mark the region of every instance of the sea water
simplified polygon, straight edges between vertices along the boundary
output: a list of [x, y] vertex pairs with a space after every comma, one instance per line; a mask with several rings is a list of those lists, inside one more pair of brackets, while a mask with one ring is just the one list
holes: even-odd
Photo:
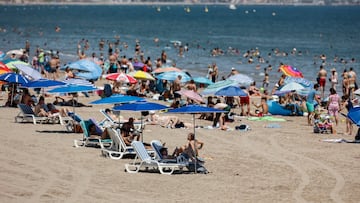
[[[119, 56], [135, 57], [134, 52], [136, 41], [140, 42], [145, 58], [150, 57], [153, 62], [160, 57], [161, 52], [165, 50], [169, 59], [179, 67], [186, 70], [194, 76], [206, 76], [208, 64], [217, 63], [220, 71], [220, 77], [228, 75], [232, 67], [252, 77], [260, 84], [263, 79], [263, 69], [271, 65], [274, 69], [269, 72], [271, 83], [275, 83], [282, 74], [276, 71], [280, 63], [285, 63], [295, 67], [301, 71], [307, 79], [314, 81], [322, 61], [318, 58], [321, 54], [325, 54], [327, 58], [325, 67], [328, 71], [334, 67], [341, 73], [345, 68], [354, 67], [355, 71], [359, 72], [360, 50], [360, 7], [354, 6], [329, 7], [295, 6], [240, 6], [235, 10], [231, 10], [226, 6], [216, 5], [208, 7], [207, 13], [204, 6], [130, 6], [108, 5], [104, 6], [36, 5], [29, 6], [0, 6], [0, 50], [4, 52], [14, 49], [24, 48], [26, 39], [31, 42], [31, 57], [37, 46], [46, 50], [59, 50], [62, 64], [77, 60], [77, 45], [82, 39], [88, 40], [90, 47], [85, 53], [89, 56], [94, 52], [98, 55], [102, 53], [107, 56], [107, 43], [104, 50], [100, 52], [98, 44], [101, 39], [113, 43], [119, 36], [120, 42], [118, 48], [121, 52]], [[247, 50], [257, 50], [264, 61], [260, 64], [254, 55], [254, 63], [249, 64], [248, 59], [242, 56]], [[174, 47], [171, 41], [179, 41], [190, 49], [180, 56], [178, 48]], [[210, 51], [215, 48], [223, 50], [222, 54], [212, 56]], [[62, 29], [58, 32], [54, 31], [57, 26]], [[334, 62], [334, 57], [338, 57], [338, 62]], [[159, 39], [158, 43], [154, 42], [155, 37]], [[345, 63], [339, 63], [341, 58]], [[125, 49], [124, 43], [129, 46]]]

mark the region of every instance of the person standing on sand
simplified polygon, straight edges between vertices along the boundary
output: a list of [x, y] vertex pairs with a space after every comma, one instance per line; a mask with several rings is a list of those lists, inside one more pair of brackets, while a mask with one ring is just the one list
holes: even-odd
[[218, 67], [216, 63], [214, 62], [212, 65], [211, 79], [213, 83], [214, 82], [215, 83], [218, 77]]
[[348, 90], [348, 94], [350, 98], [350, 99], [354, 99], [354, 92], [357, 88], [356, 80], [357, 78], [356, 74], [351, 66], [348, 73], [348, 83], [349, 81]]
[[317, 78], [318, 82], [321, 92], [321, 99], [324, 99], [324, 94], [326, 82], [327, 74], [327, 72], [321, 64], [320, 69], [318, 73], [318, 77]]
[[315, 84], [314, 87], [314, 89], [310, 90], [310, 91], [307, 96], [306, 103], [306, 105], [308, 113], [308, 125], [312, 126], [311, 122], [311, 118], [312, 119], [315, 113], [315, 111], [314, 102], [317, 101], [319, 105], [321, 101], [320, 100], [316, 94], [316, 92], [319, 88], [319, 84]]
[[335, 91], [336, 90], [336, 86], [338, 83], [338, 75], [335, 68], [332, 68], [331, 71], [331, 75], [329, 79], [329, 80], [331, 83], [331, 89], [332, 87]]

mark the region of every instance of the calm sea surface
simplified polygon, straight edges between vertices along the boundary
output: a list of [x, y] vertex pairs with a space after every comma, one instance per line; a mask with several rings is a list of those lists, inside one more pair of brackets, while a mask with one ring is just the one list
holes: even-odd
[[[327, 57], [326, 69], [336, 67], [339, 73], [345, 68], [354, 67], [356, 72], [360, 72], [359, 66], [360, 56], [360, 7], [303, 7], [281, 6], [240, 6], [235, 10], [231, 10], [226, 6], [207, 6], [209, 12], [205, 12], [205, 6], [190, 6], [188, 10], [183, 6], [163, 6], [159, 8], [152, 6], [0, 6], [0, 50], [5, 52], [14, 49], [24, 48], [26, 39], [31, 42], [31, 57], [37, 45], [46, 50], [59, 50], [61, 54], [62, 64], [76, 60], [77, 43], [82, 39], [89, 40], [90, 47], [86, 54], [90, 56], [92, 52], [101, 53], [98, 46], [100, 39], [115, 42], [115, 36], [120, 36], [120, 41], [129, 44], [127, 49], [120, 45], [121, 55], [134, 58], [134, 51], [135, 41], [139, 40], [145, 57], [149, 57], [153, 60], [159, 57], [162, 50], [166, 51], [169, 59], [176, 62], [177, 66], [187, 70], [194, 76], [205, 76], [208, 63], [217, 62], [222, 75], [227, 75], [233, 66], [241, 72], [251, 75], [258, 82], [262, 81], [263, 68], [269, 65], [276, 67], [282, 62], [297, 67], [309, 80], [315, 80], [321, 61], [318, 56], [324, 53]], [[260, 52], [260, 56], [264, 58], [265, 63], [259, 63], [256, 57], [253, 64], [248, 64], [243, 55], [246, 51], [257, 48]], [[189, 50], [183, 57], [179, 57], [178, 52], [171, 44], [172, 39], [181, 41], [183, 45], [188, 44]], [[210, 51], [214, 48], [219, 48], [225, 51], [223, 55], [211, 56]], [[273, 83], [279, 78], [280, 74], [274, 70], [270, 72], [270, 77]], [[333, 62], [336, 55], [349, 63]], [[281, 52], [288, 53], [288, 57], [274, 53], [277, 49]], [[61, 28], [61, 32], [55, 32], [56, 25]], [[159, 39], [158, 46], [154, 42], [154, 37]], [[103, 52], [107, 56], [107, 45]], [[290, 53], [296, 47], [296, 54]], [[255, 69], [256, 65], [260, 65], [260, 69]], [[351, 63], [352, 57], [357, 60]], [[233, 51], [238, 48], [239, 52]]]

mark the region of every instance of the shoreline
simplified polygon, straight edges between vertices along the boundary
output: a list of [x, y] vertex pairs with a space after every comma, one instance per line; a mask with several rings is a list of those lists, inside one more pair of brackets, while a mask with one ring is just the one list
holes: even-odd
[[[129, 3], [123, 2], [116, 2], [118, 3], [110, 2], [107, 3], [105, 2], [54, 2], [44, 3], [46, 2], [38, 2], [14, 3], [0, 2], [0, 6], [30, 6], [34, 5], [45, 6], [53, 6], [55, 5], [60, 6], [64, 5], [69, 6], [112, 6], [110, 5], [119, 6], [175, 6], [229, 6], [229, 3], [201, 3], [179, 2], [175, 2], [171, 3], [167, 2], [133, 2]], [[302, 3], [298, 3], [294, 4], [288, 3], [249, 3], [233, 4], [238, 7], [245, 6], [295, 6], [293, 7], [302, 6], [312, 6], [316, 7], [321, 6], [319, 7], [334, 6], [360, 6], [360, 2], [356, 3], [338, 3], [324, 4]]]

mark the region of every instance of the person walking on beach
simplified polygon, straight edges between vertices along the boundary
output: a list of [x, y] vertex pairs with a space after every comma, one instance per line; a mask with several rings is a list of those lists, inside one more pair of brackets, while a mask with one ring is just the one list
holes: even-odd
[[324, 99], [324, 94], [326, 82], [327, 74], [327, 72], [321, 64], [320, 69], [318, 73], [318, 77], [317, 78], [318, 82], [321, 92], [321, 99]]
[[321, 101], [320, 100], [316, 94], [316, 92], [319, 88], [319, 84], [315, 84], [314, 87], [314, 89], [310, 90], [310, 91], [307, 96], [306, 103], [306, 105], [308, 113], [308, 125], [312, 126], [311, 120], [313, 117], [315, 113], [315, 104], [314, 106], [315, 101], [318, 102], [319, 105]]

